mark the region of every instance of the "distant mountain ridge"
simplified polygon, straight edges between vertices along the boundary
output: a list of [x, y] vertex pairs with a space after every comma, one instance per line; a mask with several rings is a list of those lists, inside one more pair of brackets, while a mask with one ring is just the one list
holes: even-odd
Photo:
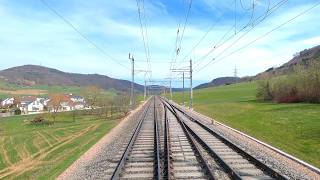
[[[98, 86], [101, 88], [108, 89], [114, 88], [113, 89], [121, 91], [127, 91], [131, 88], [131, 83], [130, 81], [112, 78], [104, 75], [94, 74], [87, 74], [69, 73], [46, 67], [34, 65], [25, 65], [21, 66], [15, 67], [0, 71], [0, 80], [13, 84], [26, 86], [39, 85], [47, 85], [76, 86], [87, 86], [91, 85]], [[139, 84], [135, 83], [135, 89], [141, 91], [143, 90], [143, 86]]]
[[219, 77], [221, 78], [217, 78], [208, 83], [201, 84], [195, 87], [194, 89], [198, 89], [212, 87], [224, 85], [229, 84], [231, 84], [236, 82], [241, 79], [237, 77]]

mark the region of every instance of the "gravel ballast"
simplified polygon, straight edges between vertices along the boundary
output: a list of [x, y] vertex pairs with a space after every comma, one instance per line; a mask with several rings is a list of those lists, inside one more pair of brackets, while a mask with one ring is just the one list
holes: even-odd
[[[320, 179], [320, 174], [305, 166], [297, 161], [294, 160], [289, 157], [282, 154], [253, 139], [249, 138], [250, 136], [246, 135], [242, 132], [238, 132], [227, 126], [210, 118], [199, 113], [178, 105], [174, 104], [178, 106], [190, 115], [205, 124], [212, 129], [217, 133], [221, 135], [247, 152], [258, 159], [274, 169], [285, 175], [290, 179]], [[216, 122], [213, 125], [212, 122]]]
[[[125, 147], [128, 143], [131, 136], [140, 118], [139, 118], [143, 113], [143, 107], [147, 104], [143, 104], [133, 111], [97, 143], [76, 161], [56, 179], [110, 179], [111, 176], [123, 152]], [[320, 179], [320, 174], [300, 162], [303, 162], [292, 158], [269, 145], [267, 145], [245, 134], [216, 121], [216, 123], [212, 124], [212, 119], [196, 112], [175, 104], [196, 119], [207, 125], [210, 128], [220, 135], [224, 137], [245, 151], [281, 174], [284, 175], [290, 179]], [[159, 110], [158, 118], [162, 118], [163, 112], [161, 108], [158, 108]], [[160, 129], [163, 129], [161, 122]], [[163, 134], [160, 135], [163, 139]]]
[[145, 103], [134, 110], [127, 116], [115, 127], [107, 134], [101, 139], [76, 161], [59, 176], [56, 178], [59, 180], [66, 180], [89, 179], [107, 179], [114, 167], [110, 168], [110, 164], [114, 164], [114, 160], [116, 156], [121, 150], [125, 144], [127, 144], [136, 126]]

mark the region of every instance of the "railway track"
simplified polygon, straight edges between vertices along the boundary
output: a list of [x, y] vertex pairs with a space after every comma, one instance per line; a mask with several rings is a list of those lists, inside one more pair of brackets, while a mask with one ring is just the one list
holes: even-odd
[[[287, 179], [287, 178], [250, 155], [223, 137], [219, 135], [212, 130], [208, 127], [190, 116], [182, 110], [166, 101], [163, 98], [163, 102], [164, 102], [168, 109], [171, 109], [181, 124], [185, 126], [187, 130], [202, 148], [207, 152], [207, 156], [210, 155], [213, 160], [222, 167], [225, 173], [232, 179]], [[213, 171], [213, 174], [218, 174], [214, 172], [219, 170], [219, 168], [212, 168], [209, 170]], [[215, 177], [215, 179], [220, 179], [219, 177]]]
[[202, 157], [202, 155], [197, 146], [194, 142], [194, 140], [188, 132], [183, 124], [181, 124], [171, 109], [165, 106], [165, 128], [166, 134], [165, 147], [165, 158], [166, 170], [165, 179], [212, 179], [213, 177], [205, 161]]
[[127, 145], [122, 149], [121, 157], [116, 166], [110, 179], [288, 179], [250, 155], [232, 143], [189, 115], [181, 109], [173, 104], [162, 98], [152, 97], [147, 103], [138, 123]]
[[125, 149], [123, 154], [112, 175], [111, 179], [160, 179], [160, 155], [159, 142], [160, 144], [157, 119], [155, 116], [155, 102], [154, 98], [149, 101], [146, 109], [143, 113], [142, 117], [137, 126], [128, 144]]

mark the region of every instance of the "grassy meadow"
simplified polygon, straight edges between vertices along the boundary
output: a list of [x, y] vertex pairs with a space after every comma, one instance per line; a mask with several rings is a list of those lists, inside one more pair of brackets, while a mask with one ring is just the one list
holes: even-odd
[[26, 116], [17, 116], [5, 118], [0, 118], [0, 179], [54, 179], [102, 137], [112, 129], [119, 121], [119, 117], [115, 117], [108, 119], [96, 117], [97, 116], [85, 115], [77, 116], [75, 121], [71, 113], [62, 113], [57, 118], [55, 124], [49, 125], [40, 124], [36, 125], [29, 122], [34, 116], [30, 115]]
[[[320, 104], [310, 104], [302, 103], [284, 104], [260, 102], [256, 100], [256, 96], [257, 82], [242, 83], [225, 86], [195, 90], [194, 93], [194, 109], [223, 123], [257, 138], [301, 159], [320, 168]], [[182, 93], [174, 93], [174, 101], [182, 103]]]

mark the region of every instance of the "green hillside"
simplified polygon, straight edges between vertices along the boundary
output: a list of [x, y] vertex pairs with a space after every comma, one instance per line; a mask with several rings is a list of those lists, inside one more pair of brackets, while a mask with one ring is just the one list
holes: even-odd
[[[242, 83], [219, 87], [196, 90], [194, 92], [194, 108], [195, 110], [248, 134], [272, 145], [314, 165], [320, 168], [320, 105], [300, 103], [294, 104], [283, 104], [258, 102], [255, 98], [257, 83]], [[174, 100], [181, 103], [181, 93], [174, 93]]]
[[[12, 84], [6, 83], [0, 80], [0, 99], [3, 99], [8, 97], [17, 96], [29, 95], [38, 96], [46, 96], [51, 93], [63, 93], [67, 94], [72, 93], [72, 94], [81, 95], [81, 94], [85, 87], [75, 86], [65, 86], [51, 85], [53, 86], [45, 85], [24, 86], [20, 86]], [[102, 94], [104, 96], [115, 96], [117, 92], [117, 91], [113, 89], [109, 89], [107, 90], [103, 89]]]

